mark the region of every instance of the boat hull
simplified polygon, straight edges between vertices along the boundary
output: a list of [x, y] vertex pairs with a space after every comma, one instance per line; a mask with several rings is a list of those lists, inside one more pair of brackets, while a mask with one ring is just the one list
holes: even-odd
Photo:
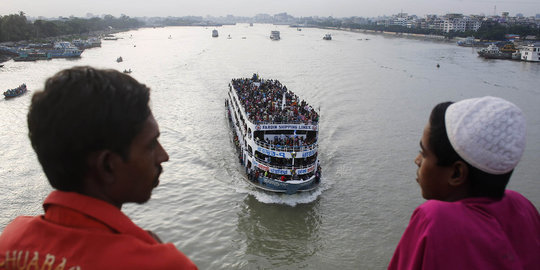
[[251, 185], [259, 189], [271, 192], [278, 193], [285, 193], [289, 195], [301, 192], [307, 192], [312, 191], [318, 188], [320, 183], [320, 179], [315, 177], [311, 179], [297, 183], [283, 182], [273, 179], [264, 177], [260, 177], [251, 179], [249, 175], [245, 175], [244, 180]]
[[[285, 193], [289, 195], [301, 192], [309, 192], [314, 190], [318, 188], [320, 184], [320, 174], [314, 176], [307, 180], [303, 181], [286, 181], [286, 182], [266, 177], [263, 175], [258, 176], [245, 170], [246, 169], [244, 165], [242, 159], [239, 160], [242, 170], [242, 179], [246, 182], [252, 186], [257, 188], [268, 192], [279, 193]], [[226, 102], [226, 113], [231, 131], [231, 141], [234, 143], [233, 137], [235, 132], [234, 128], [234, 124], [231, 117], [230, 112], [229, 114], [231, 108], [228, 107], [229, 102]], [[237, 156], [241, 156], [243, 153], [239, 147], [235, 147]]]

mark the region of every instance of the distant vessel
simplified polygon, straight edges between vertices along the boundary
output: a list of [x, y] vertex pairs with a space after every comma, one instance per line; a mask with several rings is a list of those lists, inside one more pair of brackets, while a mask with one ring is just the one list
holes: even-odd
[[466, 47], [484, 47], [490, 43], [486, 44], [485, 42], [476, 41], [474, 37], [468, 37], [463, 40], [457, 41], [457, 45], [459, 46]]
[[540, 60], [540, 46], [537, 44], [529, 44], [531, 45], [524, 46], [520, 49], [521, 59], [522, 61], [539, 62]]
[[512, 59], [512, 54], [516, 52], [517, 50], [513, 44], [511, 43], [507, 43], [509, 44], [505, 44], [502, 48], [500, 48], [495, 44], [490, 44], [487, 48], [477, 51], [478, 55], [483, 57], [487, 59]]
[[280, 31], [271, 31], [270, 39], [275, 40], [280, 40]]
[[69, 42], [65, 41], [61, 42], [58, 42], [54, 44], [53, 48], [45, 51], [47, 53], [53, 58], [76, 58], [80, 57], [83, 51], [79, 49]]
[[327, 33], [329, 34], [324, 34], [326, 35], [322, 38], [325, 40], [332, 40], [331, 34]]
[[23, 94], [27, 91], [27, 87], [26, 84], [23, 83], [23, 84], [13, 89], [9, 89], [3, 93], [6, 99], [15, 97], [19, 96]]
[[51, 55], [45, 52], [33, 50], [34, 49], [22, 49], [18, 51], [19, 55], [12, 60], [17, 61], [29, 61], [44, 60], [48, 60], [52, 58]]
[[92, 37], [94, 38], [85, 39], [87, 40], [77, 39], [72, 41], [73, 45], [80, 49], [80, 50], [89, 49], [87, 48], [101, 47], [101, 40], [100, 38]]
[[113, 36], [115, 35], [108, 34], [102, 39], [105, 40], [110, 40], [114, 41], [119, 39], [120, 38]]
[[121, 56], [117, 58], [116, 61], [116, 62], [121, 63], [119, 62], [123, 62], [123, 58]]
[[212, 32], [212, 37], [218, 37], [218, 32], [215, 28]]
[[257, 74], [253, 74], [252, 78], [231, 79], [225, 104], [227, 114], [239, 160], [246, 177], [243, 179], [249, 184], [266, 191], [290, 194], [314, 190], [321, 184], [321, 170], [318, 157], [318, 144], [319, 114], [304, 101], [300, 99], [277, 80], [260, 79]]

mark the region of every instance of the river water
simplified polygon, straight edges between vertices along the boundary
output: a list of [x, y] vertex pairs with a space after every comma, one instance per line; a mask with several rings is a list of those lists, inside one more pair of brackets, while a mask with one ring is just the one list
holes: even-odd
[[[540, 204], [539, 166], [540, 140], [540, 90], [539, 86], [540, 64], [499, 60], [485, 60], [477, 57], [473, 49], [459, 47], [454, 44], [332, 30], [333, 41], [321, 40], [327, 30], [305, 28], [300, 31], [283, 25], [240, 25], [217, 27], [219, 38], [211, 38], [212, 28], [188, 27], [149, 28], [117, 34], [118, 41], [104, 41], [101, 48], [87, 49], [78, 60], [58, 59], [34, 62], [7, 62], [0, 70], [0, 84], [4, 91], [25, 82], [30, 92], [12, 100], [0, 100], [0, 196], [1, 201], [0, 230], [17, 215], [35, 215], [41, 213], [41, 202], [51, 190], [27, 138], [26, 115], [32, 92], [41, 89], [46, 78], [62, 69], [77, 65], [133, 70], [132, 76], [152, 89], [151, 105], [162, 132], [161, 141], [170, 156], [170, 161], [165, 163], [160, 186], [154, 190], [152, 199], [144, 205], [128, 204], [122, 208], [139, 226], [156, 232], [162, 239], [172, 242], [202, 269], [385, 269], [415, 207], [424, 201], [415, 180], [416, 167], [413, 161], [419, 150], [418, 142], [432, 107], [438, 102], [488, 95], [506, 98], [522, 108], [527, 118], [527, 149], [508, 186], [522, 193], [538, 208]], [[321, 112], [320, 133], [320, 157], [323, 170], [323, 185], [315, 193], [288, 196], [268, 194], [255, 190], [242, 181], [224, 113], [224, 99], [229, 79], [250, 76], [255, 72], [264, 78], [277, 79]], [[281, 30], [282, 41], [270, 41], [270, 30]], [[115, 61], [120, 55], [124, 60], [121, 64]]]

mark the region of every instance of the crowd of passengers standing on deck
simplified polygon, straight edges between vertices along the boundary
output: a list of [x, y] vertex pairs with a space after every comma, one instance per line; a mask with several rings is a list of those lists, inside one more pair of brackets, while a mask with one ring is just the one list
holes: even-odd
[[[244, 78], [232, 80], [232, 86], [236, 91], [250, 121], [256, 124], [261, 123], [294, 123], [317, 124], [319, 119], [318, 113], [309, 105], [303, 100], [300, 102], [298, 96], [288, 89], [277, 80], [260, 80], [260, 87], [253, 83], [254, 79]], [[283, 107], [283, 101], [286, 101]]]

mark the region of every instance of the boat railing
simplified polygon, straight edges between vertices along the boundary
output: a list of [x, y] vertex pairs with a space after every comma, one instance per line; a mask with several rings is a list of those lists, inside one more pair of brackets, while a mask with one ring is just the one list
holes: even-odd
[[319, 144], [315, 143], [304, 146], [298, 146], [280, 145], [272, 144], [264, 142], [265, 141], [256, 140], [255, 142], [257, 145], [267, 149], [272, 150], [286, 152], [300, 152], [312, 150], [317, 148]]
[[262, 183], [263, 182], [269, 181], [273, 181], [281, 183], [285, 183], [290, 185], [293, 184], [299, 185], [300, 184], [304, 184], [313, 180], [314, 180], [315, 176], [315, 175], [312, 176], [306, 179], [302, 179], [302, 178], [292, 180], [282, 181], [281, 180], [277, 178], [273, 178], [266, 176], [260, 176], [259, 179], [255, 179], [255, 181]]
[[290, 170], [294, 168], [295, 169], [306, 169], [313, 166], [313, 164], [309, 165], [297, 166], [283, 166], [269, 163], [263, 159], [256, 157], [254, 158], [261, 164], [265, 165], [269, 167], [280, 169], [286, 169]]
[[310, 121], [255, 121], [251, 119], [249, 119], [247, 120], [255, 125], [259, 125], [278, 124], [294, 124], [299, 125], [297, 124], [312, 125], [318, 125], [318, 121], [308, 120]]

